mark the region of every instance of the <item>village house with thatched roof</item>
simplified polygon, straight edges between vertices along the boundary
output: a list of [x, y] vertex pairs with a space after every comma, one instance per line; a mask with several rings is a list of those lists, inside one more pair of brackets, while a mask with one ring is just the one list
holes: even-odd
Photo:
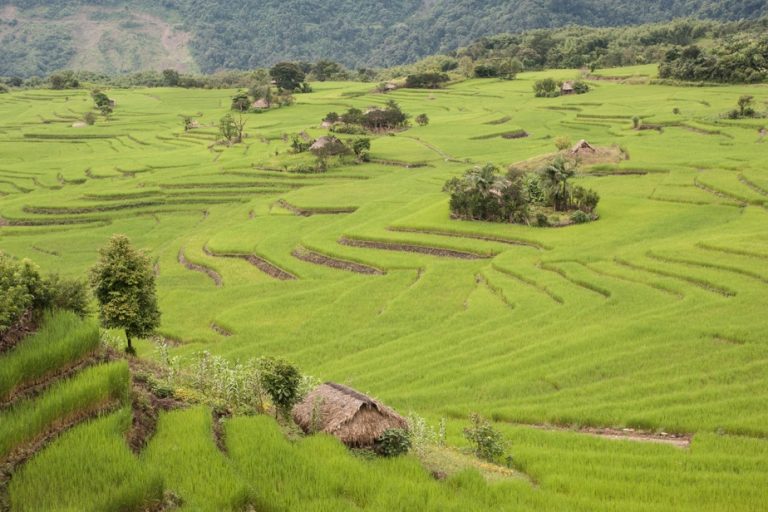
[[594, 147], [585, 140], [581, 139], [571, 150], [571, 154], [578, 154], [587, 152], [589, 153], [593, 153], [596, 151]]
[[251, 105], [253, 109], [261, 110], [265, 110], [271, 108], [271, 104], [267, 99], [263, 98], [262, 98], [255, 101]]
[[376, 441], [387, 429], [407, 429], [407, 422], [393, 410], [374, 399], [343, 385], [327, 382], [310, 392], [303, 401], [296, 405], [293, 411], [294, 421], [307, 433], [316, 433], [321, 432], [333, 435], [349, 447], [362, 448], [372, 448]]
[[561, 86], [561, 95], [568, 95], [573, 94], [575, 93], [574, 84], [572, 81], [565, 81]]
[[334, 136], [329, 135], [319, 137], [309, 148], [312, 153], [318, 156], [332, 156], [344, 154], [349, 151], [341, 140]]

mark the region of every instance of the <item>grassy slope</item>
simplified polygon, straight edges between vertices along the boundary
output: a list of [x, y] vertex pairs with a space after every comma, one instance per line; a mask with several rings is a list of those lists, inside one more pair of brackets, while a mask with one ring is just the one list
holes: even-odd
[[[542, 510], [757, 510], [765, 500], [766, 370], [768, 359], [765, 313], [768, 249], [765, 196], [742, 183], [741, 175], [765, 188], [764, 143], [755, 124], [716, 121], [745, 92], [768, 100], [765, 87], [671, 88], [598, 82], [590, 95], [549, 100], [533, 99], [530, 85], [542, 74], [524, 74], [515, 82], [469, 81], [439, 92], [397, 91], [390, 96], [346, 94], [368, 91], [368, 84], [321, 84], [294, 107], [249, 117], [247, 144], [223, 151], [209, 151], [211, 125], [227, 110], [229, 91], [139, 90], [110, 92], [119, 101], [114, 120], [81, 130], [68, 125], [91, 105], [85, 92], [28, 91], [0, 97], [0, 192], [0, 215], [7, 219], [42, 221], [53, 225], [0, 227], [2, 249], [70, 275], [83, 275], [110, 233], [125, 232], [157, 258], [164, 333], [187, 343], [176, 351], [184, 357], [204, 348], [235, 358], [266, 354], [287, 356], [321, 378], [340, 380], [380, 397], [405, 412], [412, 409], [432, 419], [447, 415], [451, 440], [458, 443], [466, 414], [473, 409], [495, 418], [511, 440], [516, 463], [538, 482], [536, 492], [517, 490], [518, 499]], [[558, 230], [450, 221], [441, 183], [475, 163], [510, 164], [551, 151], [557, 135], [626, 147], [632, 158], [618, 167], [654, 171], [642, 176], [582, 177], [579, 182], [601, 192], [600, 222]], [[431, 163], [413, 170], [376, 164], [339, 170], [318, 177], [266, 173], [253, 168], [288, 150], [279, 136], [305, 129], [317, 137], [319, 121], [327, 111], [380, 103], [392, 96], [411, 114], [429, 113], [431, 126], [373, 140], [374, 158]], [[639, 427], [697, 434], [689, 451], [531, 430], [517, 422]], [[338, 245], [341, 235], [487, 252], [493, 259], [466, 261]], [[289, 254], [297, 245], [389, 271], [386, 276], [360, 276], [299, 261]], [[255, 253], [299, 277], [296, 281], [277, 282], [243, 261], [206, 256], [204, 244], [215, 250]], [[392, 226], [458, 232], [533, 241], [545, 249], [462, 238], [388, 231]], [[299, 207], [360, 207], [353, 215], [296, 217], [273, 205], [280, 197]], [[182, 246], [188, 259], [220, 272], [224, 285], [217, 289], [206, 275], [186, 270], [176, 260]], [[633, 114], [655, 123], [682, 121], [689, 126], [667, 127], [663, 133], [630, 131]], [[183, 137], [178, 114], [199, 114], [204, 129]], [[128, 209], [77, 213], [86, 207], [137, 203], [160, 197], [160, 203]], [[528, 139], [472, 138], [519, 128], [532, 134]], [[68, 213], [42, 214], [24, 207], [70, 207]], [[211, 329], [212, 322], [235, 333], [226, 339]], [[90, 224], [55, 225], [74, 218], [92, 220]], [[503, 125], [486, 124], [506, 117], [512, 118]]]

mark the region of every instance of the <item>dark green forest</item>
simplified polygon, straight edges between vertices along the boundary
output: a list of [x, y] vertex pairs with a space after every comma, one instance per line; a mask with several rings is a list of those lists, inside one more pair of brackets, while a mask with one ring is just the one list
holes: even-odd
[[[335, 60], [352, 69], [364, 67], [384, 67], [411, 62], [436, 53], [448, 53], [491, 34], [578, 25], [612, 27], [664, 21], [682, 17], [724, 20], [752, 19], [768, 14], [768, 2], [764, 0], [649, 0], [640, 2], [629, 0], [486, 0], [393, 0], [384, 2], [368, 0], [338, 0], [334, 2], [315, 0], [275, 0], [228, 2], [220, 0], [0, 0], [0, 6], [13, 5], [51, 22], [51, 28], [43, 33], [11, 31], [1, 36], [0, 75], [20, 74], [26, 76], [47, 73], [65, 66], [77, 43], [77, 37], [56, 31], [55, 21], [74, 12], [79, 6], [96, 6], [123, 9], [141, 9], [156, 13], [192, 33], [191, 51], [201, 71], [207, 73], [223, 69], [250, 69], [267, 66], [283, 60], [313, 61], [326, 58]], [[603, 60], [624, 61], [615, 55]], [[532, 60], [553, 60], [552, 56], [539, 57]]]

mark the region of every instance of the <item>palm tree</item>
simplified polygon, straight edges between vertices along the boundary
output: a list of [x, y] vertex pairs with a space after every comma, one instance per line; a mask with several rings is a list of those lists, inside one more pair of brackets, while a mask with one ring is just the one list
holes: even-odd
[[570, 185], [568, 181], [575, 173], [575, 166], [567, 159], [561, 156], [557, 156], [553, 161], [543, 168], [540, 171], [549, 200], [556, 211], [563, 211], [567, 210], [570, 202]]

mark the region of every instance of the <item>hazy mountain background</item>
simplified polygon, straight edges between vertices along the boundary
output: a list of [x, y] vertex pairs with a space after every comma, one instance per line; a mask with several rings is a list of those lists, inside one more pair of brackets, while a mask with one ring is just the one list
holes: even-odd
[[724, 20], [754, 18], [768, 14], [768, 0], [447, 0], [260, 0], [227, 1], [223, 0], [47, 0], [0, 0], [0, 76], [21, 76], [44, 75], [58, 69], [69, 68], [116, 73], [171, 67], [186, 72], [210, 72], [222, 69], [245, 69], [266, 66], [281, 60], [334, 59], [351, 68], [394, 65], [413, 61], [426, 55], [457, 49], [484, 35], [566, 25], [617, 26], [669, 20], [686, 16]]

